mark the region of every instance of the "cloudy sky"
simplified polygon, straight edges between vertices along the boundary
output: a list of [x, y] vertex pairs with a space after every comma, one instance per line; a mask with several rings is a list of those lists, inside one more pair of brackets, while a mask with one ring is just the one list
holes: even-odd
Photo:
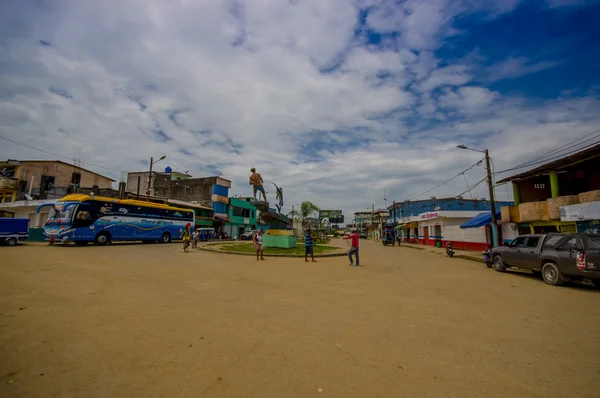
[[[267, 180], [283, 185], [287, 207], [310, 199], [323, 208], [341, 208], [347, 214], [370, 206], [383, 207], [385, 189], [389, 203], [417, 196], [480, 160], [480, 154], [454, 148], [460, 142], [476, 148], [489, 148], [497, 171], [510, 168], [600, 128], [600, 53], [598, 49], [600, 2], [582, 0], [192, 0], [7, 0], [0, 2], [0, 135], [65, 157], [84, 160], [84, 166], [118, 179], [124, 171], [147, 170], [149, 157], [168, 156], [160, 164], [198, 176], [221, 174], [233, 181], [233, 194], [249, 195], [247, 180], [250, 167], [256, 167]], [[484, 166], [475, 166], [463, 176], [419, 197], [455, 196], [483, 178]], [[0, 139], [0, 158], [58, 159], [53, 155]], [[508, 187], [497, 187], [499, 199], [513, 197]], [[475, 197], [487, 196], [483, 183], [472, 191]]]

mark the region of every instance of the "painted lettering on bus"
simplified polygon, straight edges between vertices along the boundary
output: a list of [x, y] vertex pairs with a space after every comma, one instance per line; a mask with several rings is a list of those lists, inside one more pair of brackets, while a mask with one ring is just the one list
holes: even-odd
[[148, 220], [142, 219], [142, 221], [140, 221], [144, 224], [161, 225], [173, 225], [173, 222], [169, 221], [155, 220]]

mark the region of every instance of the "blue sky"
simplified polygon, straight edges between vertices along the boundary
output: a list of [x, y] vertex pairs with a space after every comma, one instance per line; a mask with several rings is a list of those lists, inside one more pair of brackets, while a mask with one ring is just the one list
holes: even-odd
[[[159, 1], [137, 0], [116, 3], [75, 1], [2, 1], [0, 11], [0, 135], [109, 169], [97, 169], [118, 179], [124, 171], [136, 171], [151, 157], [168, 156], [164, 164], [197, 176], [219, 173], [233, 181], [233, 193], [249, 195], [247, 180], [250, 167], [256, 167], [266, 179], [283, 185], [287, 207], [308, 199], [325, 208], [341, 208], [347, 213], [383, 204], [384, 189], [389, 200], [403, 200], [425, 191], [478, 161], [481, 155], [456, 149], [458, 143], [490, 149], [497, 169], [505, 169], [600, 128], [600, 53], [598, 49], [600, 2], [580, 0], [337, 0]], [[461, 177], [424, 196], [454, 196], [482, 179], [485, 170], [479, 165]], [[2, 141], [0, 158], [48, 158], [57, 157]], [[509, 187], [497, 187], [499, 199], [511, 198]], [[486, 197], [486, 187], [478, 185], [469, 196]]]

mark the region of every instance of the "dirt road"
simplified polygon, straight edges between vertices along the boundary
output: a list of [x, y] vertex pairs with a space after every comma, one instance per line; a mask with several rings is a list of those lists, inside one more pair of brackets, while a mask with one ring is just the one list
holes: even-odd
[[346, 258], [321, 259], [318, 263], [304, 263], [302, 259], [272, 258], [260, 263], [252, 258], [197, 251], [185, 255], [179, 245], [115, 245], [111, 247], [70, 247], [26, 246], [0, 249], [0, 397], [346, 397], [600, 397], [600, 292], [586, 287], [550, 287], [532, 276], [513, 274], [499, 274], [478, 263], [412, 250], [361, 241], [361, 268], [348, 267]]

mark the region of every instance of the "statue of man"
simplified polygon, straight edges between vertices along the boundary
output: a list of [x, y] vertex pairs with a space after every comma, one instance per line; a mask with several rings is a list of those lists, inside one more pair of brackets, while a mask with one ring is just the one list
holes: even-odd
[[249, 185], [253, 185], [253, 190], [254, 198], [256, 201], [257, 192], [261, 193], [264, 201], [267, 202], [267, 199], [265, 191], [263, 185], [264, 182], [262, 176], [258, 173], [254, 167], [250, 170], [252, 173], [249, 179]]

